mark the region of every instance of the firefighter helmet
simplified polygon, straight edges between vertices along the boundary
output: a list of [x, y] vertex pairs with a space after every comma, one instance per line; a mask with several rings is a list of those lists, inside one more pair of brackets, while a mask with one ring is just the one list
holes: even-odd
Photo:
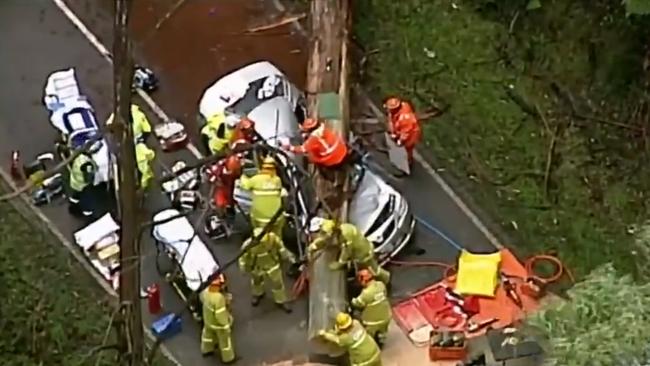
[[318, 232], [321, 228], [322, 224], [325, 219], [324, 219], [321, 217], [314, 217], [310, 220], [309, 231], [312, 232]]
[[270, 170], [275, 171], [276, 167], [275, 159], [272, 158], [274, 157], [268, 156], [263, 159], [263, 160], [261, 168], [263, 170]]
[[394, 110], [400, 107], [401, 104], [401, 100], [400, 99], [395, 97], [392, 97], [387, 99], [384, 105], [385, 108], [389, 110]]
[[352, 325], [352, 317], [347, 313], [342, 312], [338, 313], [336, 317], [335, 326], [337, 330], [344, 330], [349, 329]]
[[335, 221], [328, 219], [324, 219], [321, 225], [321, 230], [326, 233], [330, 234], [334, 232], [334, 227], [335, 229], [336, 225]]
[[364, 284], [368, 283], [368, 282], [374, 278], [373, 273], [368, 269], [362, 269], [358, 271], [357, 276], [359, 283]]
[[320, 124], [320, 123], [317, 119], [313, 118], [306, 118], [300, 126], [300, 129], [307, 132], [311, 131], [317, 128]]
[[240, 129], [245, 130], [249, 130], [253, 129], [255, 124], [252, 120], [247, 117], [244, 117], [239, 123], [239, 125]]

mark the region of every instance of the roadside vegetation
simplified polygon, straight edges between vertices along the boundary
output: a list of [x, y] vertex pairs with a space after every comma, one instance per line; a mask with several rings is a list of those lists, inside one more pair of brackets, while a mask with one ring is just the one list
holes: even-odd
[[366, 52], [363, 79], [374, 96], [399, 95], [413, 101], [420, 110], [449, 105], [449, 110], [440, 117], [425, 123], [425, 151], [463, 183], [479, 205], [498, 221], [514, 241], [509, 244], [522, 256], [543, 252], [555, 252], [580, 278], [601, 264], [612, 262], [621, 272], [636, 274], [637, 264], [631, 226], [644, 221], [648, 214], [647, 192], [650, 187], [650, 171], [645, 168], [649, 157], [648, 112], [644, 64], [648, 19], [643, 17], [626, 17], [626, 10], [619, 0], [567, 1], [515, 1], [479, 0], [405, 1], [376, 0], [356, 2], [356, 41]]
[[27, 220], [8, 203], [0, 203], [0, 292], [2, 299], [0, 303], [0, 357], [3, 365], [22, 366], [48, 365], [81, 366], [91, 365], [102, 366], [115, 365], [115, 352], [105, 351], [101, 361], [94, 351], [98, 346], [114, 344], [115, 340], [107, 327], [113, 310], [109, 303], [109, 297], [79, 263], [62, 246], [58, 241]]
[[360, 77], [377, 100], [387, 95], [400, 95], [412, 101], [420, 111], [450, 106], [442, 116], [424, 123], [425, 139], [421, 151], [460, 182], [482, 209], [500, 224], [512, 242], [507, 244], [522, 257], [548, 252], [560, 257], [580, 281], [568, 292], [571, 300], [537, 313], [530, 322], [546, 342], [550, 365], [639, 365], [638, 360], [648, 360], [648, 323], [650, 239], [647, 192], [650, 188], [650, 152], [648, 88], [650, 66], [647, 32], [650, 21], [648, 0], [599, 0], [581, 1], [559, 0], [414, 0], [404, 1], [378, 0], [356, 2], [355, 40], [365, 54]]

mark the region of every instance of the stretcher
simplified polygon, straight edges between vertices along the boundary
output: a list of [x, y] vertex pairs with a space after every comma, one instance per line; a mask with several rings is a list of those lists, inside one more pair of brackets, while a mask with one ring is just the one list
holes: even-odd
[[178, 294], [187, 304], [195, 319], [199, 320], [201, 316], [201, 304], [190, 300], [197, 297], [190, 296], [192, 292], [197, 291], [203, 282], [212, 274], [219, 269], [219, 265], [212, 253], [195, 231], [188, 219], [184, 216], [180, 216], [180, 211], [173, 209], [166, 209], [154, 214], [153, 221], [160, 222], [178, 216], [170, 221], [155, 225], [152, 230], [152, 237], [154, 238], [159, 257], [164, 254], [172, 263], [173, 268], [164, 270], [160, 264], [160, 258], [157, 258], [157, 268], [160, 274], [171, 284]]
[[[65, 159], [70, 150], [83, 146], [86, 141], [95, 137], [99, 129], [94, 109], [86, 97], [80, 91], [76, 77], [74, 68], [56, 71], [48, 76], [44, 90], [43, 102], [49, 112], [49, 123], [60, 132], [60, 141], [56, 142], [57, 151], [61, 159]], [[107, 183], [115, 176], [116, 168], [115, 160], [110, 151], [107, 141], [102, 138], [91, 149], [90, 154], [98, 167], [98, 171], [95, 177], [95, 184]]]

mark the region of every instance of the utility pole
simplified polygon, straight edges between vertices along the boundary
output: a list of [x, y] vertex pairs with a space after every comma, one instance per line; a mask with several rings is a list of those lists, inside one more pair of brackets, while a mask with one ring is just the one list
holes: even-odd
[[120, 347], [120, 366], [144, 366], [144, 340], [140, 301], [140, 250], [137, 238], [138, 224], [136, 184], [136, 160], [130, 108], [132, 91], [133, 68], [128, 30], [128, 19], [132, 0], [115, 0], [114, 36], [113, 47], [114, 85], [114, 135], [119, 142], [119, 200], [121, 231], [120, 248], [120, 277], [119, 286], [120, 308], [120, 320], [118, 324], [118, 343]]
[[[311, 23], [310, 55], [307, 73], [308, 111], [310, 117], [323, 119], [331, 129], [336, 130], [346, 141], [349, 133], [349, 83], [348, 36], [351, 23], [351, 8], [349, 0], [312, 0], [310, 13]], [[336, 314], [347, 308], [347, 291], [344, 271], [330, 271], [328, 264], [337, 258], [337, 251], [333, 248], [325, 248], [323, 254], [316, 258], [310, 267], [309, 319], [308, 334], [313, 352], [337, 357], [343, 353], [342, 349], [322, 340], [318, 335], [319, 330], [332, 328]], [[348, 201], [347, 172], [341, 169], [332, 180], [316, 174], [316, 192], [322, 202], [328, 206], [328, 212], [338, 223], [347, 222]]]

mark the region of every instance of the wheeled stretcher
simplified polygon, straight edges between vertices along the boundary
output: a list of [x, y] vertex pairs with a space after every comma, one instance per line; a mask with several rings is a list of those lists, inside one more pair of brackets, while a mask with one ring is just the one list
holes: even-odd
[[[203, 282], [207, 280], [209, 276], [219, 269], [219, 265], [212, 253], [194, 230], [188, 219], [184, 216], [180, 216], [170, 221], [155, 225], [152, 230], [152, 236], [155, 240], [158, 256], [165, 255], [172, 263], [172, 269], [162, 268], [160, 258], [157, 258], [157, 269], [174, 288], [182, 299], [187, 302], [190, 310], [197, 321], [201, 319], [201, 304], [197, 301], [191, 301], [194, 297], [190, 295], [200, 287]], [[174, 209], [166, 209], [154, 214], [153, 221], [162, 221], [180, 215], [180, 212]]]
[[[94, 109], [86, 97], [80, 91], [76, 77], [74, 67], [66, 70], [55, 71], [48, 76], [44, 90], [43, 102], [50, 113], [49, 118], [50, 124], [59, 131], [61, 137], [57, 145], [57, 152], [63, 160], [71, 150], [81, 147], [88, 140], [94, 138], [99, 131], [99, 126], [97, 122]], [[95, 178], [95, 184], [110, 182], [112, 178], [117, 176], [115, 160], [110, 151], [107, 141], [102, 138], [91, 148], [90, 155], [99, 168]]]

